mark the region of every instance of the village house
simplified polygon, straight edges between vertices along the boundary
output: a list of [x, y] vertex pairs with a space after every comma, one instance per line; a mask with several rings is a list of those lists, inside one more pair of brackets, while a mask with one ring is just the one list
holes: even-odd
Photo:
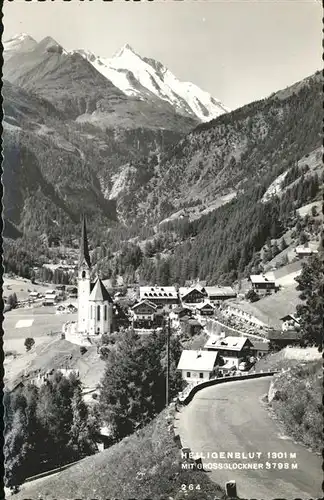
[[67, 291], [68, 291], [68, 294], [69, 298], [77, 298], [78, 296], [78, 291], [77, 287], [73, 286], [71, 287], [69, 287]]
[[257, 326], [264, 327], [268, 325], [258, 318], [247, 311], [239, 307], [236, 307], [232, 305], [228, 305], [225, 309], [222, 310], [222, 314], [225, 316], [229, 317], [233, 316], [243, 320], [249, 323], [251, 323]]
[[274, 350], [279, 350], [285, 347], [290, 346], [300, 345], [302, 342], [302, 334], [300, 331], [292, 330], [281, 331], [279, 330], [272, 330], [268, 332], [267, 337], [270, 342], [270, 347]]
[[271, 291], [274, 291], [278, 289], [278, 287], [276, 284], [275, 280], [265, 277], [267, 276], [261, 275], [250, 275], [249, 279], [251, 283], [252, 287], [252, 289], [256, 291], [256, 292], [260, 292], [271, 293]]
[[58, 295], [63, 296], [64, 296], [65, 290], [66, 289], [65, 285], [56, 285], [56, 288], [55, 286]]
[[209, 351], [215, 352], [215, 350], [219, 355], [219, 362], [221, 358], [225, 364], [221, 365], [222, 370], [229, 369], [235, 367], [237, 370], [241, 362], [248, 361], [253, 354], [253, 344], [249, 339], [244, 337], [238, 337], [230, 336], [226, 337], [220, 338], [212, 345], [208, 340], [204, 347]]
[[170, 312], [169, 316], [171, 323], [171, 327], [174, 328], [178, 328], [180, 325], [180, 321], [184, 316], [188, 316], [188, 317], [192, 315], [192, 310], [188, 308], [185, 308], [181, 306], [173, 308]]
[[216, 343], [221, 339], [225, 338], [225, 332], [222, 332], [220, 335], [216, 334], [211, 334], [208, 339], [204, 346], [204, 349], [207, 350], [214, 351]]
[[264, 356], [269, 353], [269, 341], [259, 341], [252, 339], [251, 338], [252, 345], [251, 350], [253, 354], [254, 357], [259, 358], [263, 357]]
[[141, 286], [139, 290], [140, 301], [143, 301], [147, 300], [159, 306], [167, 306], [171, 308], [179, 303], [177, 291], [174, 286], [167, 286], [163, 287], [157, 286], [152, 287], [150, 286]]
[[214, 315], [215, 309], [214, 305], [209, 302], [201, 302], [197, 304], [195, 308], [196, 314], [199, 316], [210, 316]]
[[56, 291], [54, 290], [49, 290], [47, 291], [46, 291], [43, 302], [43, 305], [55, 305], [57, 301], [58, 297]]
[[225, 287], [209, 286], [204, 287], [208, 297], [208, 299], [212, 302], [221, 301], [236, 297], [237, 293], [234, 291], [232, 287]]
[[192, 350], [183, 350], [176, 370], [181, 370], [183, 379], [190, 383], [195, 382], [201, 381], [201, 382], [209, 380], [215, 372], [217, 355], [217, 352], [213, 352], [198, 350], [200, 351]]
[[184, 306], [186, 305], [191, 306], [189, 305], [194, 305], [205, 300], [206, 296], [206, 292], [204, 288], [202, 287], [197, 286], [192, 288], [182, 287], [179, 288], [179, 297], [181, 302]]
[[132, 307], [131, 310], [133, 325], [134, 328], [149, 328], [153, 327], [155, 322], [157, 313], [158, 307], [157, 305], [147, 300], [143, 300]]
[[308, 247], [298, 246], [300, 247], [296, 247], [295, 250], [296, 256], [300, 258], [301, 259], [305, 257], [313, 255], [318, 253], [318, 250], [316, 249], [312, 249]]
[[186, 336], [193, 336], [200, 333], [203, 328], [202, 324], [196, 319], [186, 315], [187, 316], [183, 316], [180, 320], [180, 326], [182, 334]]
[[298, 330], [300, 328], [300, 324], [298, 319], [293, 315], [292, 314], [288, 314], [279, 319], [283, 322], [282, 325], [282, 331], [294, 330]]

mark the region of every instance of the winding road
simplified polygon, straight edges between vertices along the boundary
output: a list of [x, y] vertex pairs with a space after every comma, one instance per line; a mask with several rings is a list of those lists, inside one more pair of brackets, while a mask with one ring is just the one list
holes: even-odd
[[[305, 500], [311, 498], [322, 498], [322, 484], [323, 478], [321, 457], [312, 453], [283, 434], [275, 420], [270, 416], [261, 397], [268, 392], [271, 377], [228, 382], [203, 389], [197, 393], [189, 404], [176, 413], [175, 427], [181, 438], [182, 447], [189, 447], [193, 453], [201, 456], [204, 467], [208, 472], [210, 479], [223, 487], [227, 481], [236, 480], [237, 493], [240, 498], [271, 500], [278, 498], [289, 500], [297, 498]], [[287, 465], [280, 471], [278, 463]], [[230, 453], [242, 454], [232, 458]], [[251, 466], [256, 468], [249, 469], [243, 467]], [[232, 466], [232, 470], [224, 469]]]

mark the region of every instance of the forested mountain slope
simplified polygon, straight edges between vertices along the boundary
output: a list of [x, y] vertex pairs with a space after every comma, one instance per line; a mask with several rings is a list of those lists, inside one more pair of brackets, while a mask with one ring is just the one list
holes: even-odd
[[[5, 214], [20, 231], [53, 234], [67, 244], [78, 235], [77, 221], [82, 211], [88, 214], [92, 247], [103, 246], [110, 251], [95, 253], [99, 266], [116, 274], [126, 272], [130, 280], [140, 278], [146, 281], [182, 281], [188, 277], [199, 276], [213, 281], [232, 282], [241, 274], [258, 265], [259, 253], [269, 238], [279, 238], [293, 222], [294, 210], [319, 196], [322, 180], [319, 169], [308, 174], [296, 170], [296, 162], [321, 146], [321, 75], [318, 73], [289, 88], [198, 126], [185, 136], [182, 131], [150, 129], [146, 127], [128, 128], [121, 126], [103, 128], [64, 118], [65, 110], [28, 90], [6, 83], [4, 88], [5, 132], [4, 184], [6, 189]], [[273, 181], [286, 171], [287, 177], [285, 193], [279, 200], [261, 201]], [[207, 209], [224, 195], [228, 195], [228, 203], [206, 214]], [[171, 225], [158, 223], [182, 209], [182, 218], [175, 217]], [[191, 207], [196, 207], [196, 220], [192, 221], [183, 214], [190, 213]], [[146, 238], [151, 248], [144, 249]]]
[[322, 114], [321, 98], [322, 80], [320, 72], [289, 88], [273, 95], [266, 99], [253, 103], [219, 117], [205, 124], [200, 125], [171, 148], [162, 158], [158, 166], [158, 173], [147, 187], [150, 192], [147, 197], [148, 203], [157, 217], [163, 218], [183, 206], [202, 202], [207, 205], [220, 195], [244, 190], [251, 182], [255, 185], [288, 168], [297, 160], [320, 145], [321, 137], [320, 123]]

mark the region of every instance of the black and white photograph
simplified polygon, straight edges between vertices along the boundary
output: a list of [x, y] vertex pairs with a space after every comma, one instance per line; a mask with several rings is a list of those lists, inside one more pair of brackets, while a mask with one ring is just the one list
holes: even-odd
[[324, 231], [322, 7], [318, 0], [84, 0], [5, 0], [3, 7], [2, 128], [2, 234], [4, 493], [5, 500], [295, 500], [322, 499], [323, 385]]

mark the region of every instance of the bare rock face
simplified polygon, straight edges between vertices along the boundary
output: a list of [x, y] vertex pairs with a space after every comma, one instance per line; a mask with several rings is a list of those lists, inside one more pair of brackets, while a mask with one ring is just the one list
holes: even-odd
[[268, 393], [268, 401], [271, 405], [272, 401], [281, 399], [281, 395], [280, 390], [276, 387], [276, 383], [277, 379], [275, 377], [271, 382]]
[[46, 50], [49, 53], [55, 53], [62, 54], [63, 52], [63, 47], [57, 44], [54, 44], [47, 47]]

